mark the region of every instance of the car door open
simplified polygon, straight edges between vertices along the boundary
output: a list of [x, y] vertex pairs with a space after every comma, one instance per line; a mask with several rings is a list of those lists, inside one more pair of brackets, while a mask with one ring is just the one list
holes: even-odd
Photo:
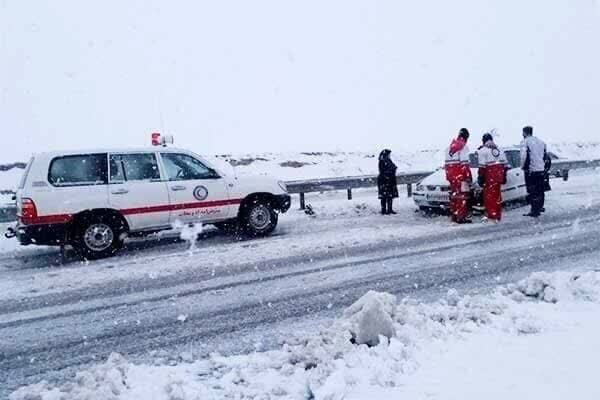
[[169, 152], [162, 152], [160, 155], [167, 179], [171, 206], [171, 214], [170, 219], [171, 223], [178, 222], [186, 223], [205, 222], [212, 222], [234, 217], [234, 210], [239, 201], [230, 199], [226, 182], [217, 172], [198, 159], [188, 154]]

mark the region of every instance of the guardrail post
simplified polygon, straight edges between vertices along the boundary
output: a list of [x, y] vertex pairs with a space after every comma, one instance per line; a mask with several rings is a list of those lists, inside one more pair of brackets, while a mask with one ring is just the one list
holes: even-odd
[[305, 194], [303, 193], [299, 193], [300, 205], [300, 209], [303, 210], [305, 209]]
[[349, 189], [347, 189], [347, 196], [348, 200], [352, 200], [352, 191], [349, 187]]
[[412, 184], [407, 184], [407, 197], [412, 197], [412, 193], [413, 191]]

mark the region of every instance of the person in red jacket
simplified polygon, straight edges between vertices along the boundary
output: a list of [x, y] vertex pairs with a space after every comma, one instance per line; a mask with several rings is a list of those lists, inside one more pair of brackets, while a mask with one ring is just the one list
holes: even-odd
[[478, 150], [478, 160], [479, 164], [478, 175], [478, 183], [483, 189], [483, 199], [486, 212], [486, 216], [484, 220], [488, 220], [498, 222], [501, 220], [502, 212], [502, 205], [501, 186], [506, 183], [507, 160], [504, 151], [499, 148], [494, 142], [491, 134], [485, 133], [482, 139], [483, 144]]
[[469, 150], [467, 143], [470, 134], [466, 128], [462, 128], [457, 138], [453, 139], [446, 153], [445, 167], [446, 177], [450, 185], [450, 202], [449, 206], [452, 221], [458, 223], [471, 223], [472, 221], [468, 218], [470, 203], [470, 184], [472, 181], [472, 176], [469, 164]]

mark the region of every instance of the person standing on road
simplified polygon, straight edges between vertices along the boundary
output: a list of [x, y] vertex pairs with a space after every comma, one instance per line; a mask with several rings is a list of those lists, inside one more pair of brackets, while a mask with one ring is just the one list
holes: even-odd
[[450, 185], [450, 202], [449, 206], [452, 221], [460, 224], [473, 222], [468, 217], [469, 213], [470, 193], [470, 184], [472, 181], [472, 176], [469, 164], [469, 150], [467, 143], [470, 134], [466, 128], [461, 128], [457, 138], [453, 139], [446, 153], [445, 166], [446, 177]]
[[507, 162], [505, 154], [494, 142], [491, 133], [485, 133], [482, 139], [483, 144], [478, 150], [478, 161], [479, 165], [478, 174], [478, 184], [483, 190], [483, 198], [486, 214], [484, 221], [488, 220], [498, 222], [501, 220], [502, 210], [502, 205], [501, 186], [506, 183]]
[[381, 215], [397, 214], [393, 210], [393, 199], [398, 197], [397, 179], [396, 175], [397, 167], [390, 157], [391, 153], [390, 149], [384, 149], [379, 156], [379, 162], [378, 166], [379, 170], [379, 174], [377, 179], [378, 187], [378, 196], [381, 202]]
[[544, 211], [545, 191], [544, 176], [548, 158], [546, 148], [546, 144], [538, 138], [533, 136], [533, 129], [530, 125], [523, 128], [523, 141], [521, 145], [521, 167], [524, 171], [529, 203], [532, 206], [530, 212], [523, 215], [537, 218]]

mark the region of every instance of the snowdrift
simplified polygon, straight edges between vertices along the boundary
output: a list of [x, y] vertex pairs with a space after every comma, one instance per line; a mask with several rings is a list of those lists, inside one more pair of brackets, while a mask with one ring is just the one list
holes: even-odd
[[175, 356], [180, 362], [173, 366], [165, 359], [163, 365], [134, 365], [118, 354], [112, 354], [105, 363], [79, 373], [71, 382], [55, 388], [45, 382], [19, 389], [10, 396], [11, 400], [40, 399], [140, 399], [145, 398], [177, 400], [191, 399], [342, 399], [357, 387], [392, 388], [400, 384], [402, 377], [417, 370], [421, 354], [433, 347], [442, 348], [453, 341], [469, 341], [470, 335], [487, 331], [507, 335], [535, 335], [549, 328], [535, 314], [536, 309], [558, 307], [562, 304], [572, 306], [582, 304], [600, 306], [600, 271], [581, 272], [537, 273], [518, 283], [498, 288], [490, 295], [460, 296], [452, 290], [438, 302], [425, 304], [406, 299], [397, 304], [394, 296], [384, 293], [370, 292], [347, 309], [343, 316], [328, 328], [310, 338], [289, 340], [281, 349], [245, 355], [225, 357], [215, 354], [205, 359], [194, 361], [190, 354]]

